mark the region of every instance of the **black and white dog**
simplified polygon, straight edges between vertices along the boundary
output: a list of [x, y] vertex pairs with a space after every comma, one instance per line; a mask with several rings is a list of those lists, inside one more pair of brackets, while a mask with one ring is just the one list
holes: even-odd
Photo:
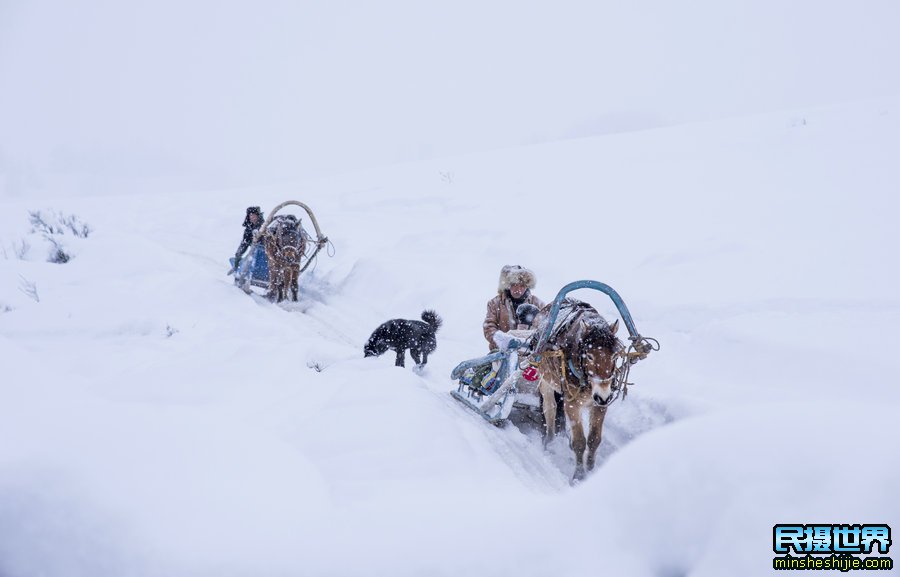
[[433, 310], [426, 310], [421, 315], [422, 321], [401, 319], [392, 319], [382, 324], [373, 332], [364, 348], [365, 357], [380, 356], [389, 349], [396, 352], [396, 366], [405, 367], [405, 352], [408, 348], [411, 355], [417, 366], [422, 367], [427, 363], [428, 355], [436, 349], [436, 339], [435, 335], [442, 323], [441, 319]]

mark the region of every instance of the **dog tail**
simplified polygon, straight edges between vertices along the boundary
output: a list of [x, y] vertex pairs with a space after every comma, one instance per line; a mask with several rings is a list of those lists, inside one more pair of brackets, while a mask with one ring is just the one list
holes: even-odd
[[432, 310], [425, 310], [421, 316], [422, 320], [424, 321], [432, 327], [434, 332], [435, 332], [441, 327], [442, 323], [442, 319], [438, 316], [436, 312]]

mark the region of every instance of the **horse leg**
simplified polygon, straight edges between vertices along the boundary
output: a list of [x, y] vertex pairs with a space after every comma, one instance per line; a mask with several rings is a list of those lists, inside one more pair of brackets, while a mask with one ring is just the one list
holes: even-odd
[[264, 248], [268, 265], [268, 288], [266, 298], [271, 301], [275, 301], [277, 294], [278, 272], [278, 265], [274, 245], [270, 237], [267, 235], [264, 241]]
[[554, 396], [557, 406], [555, 418], [555, 431], [557, 432], [564, 429], [565, 425], [565, 413], [562, 393], [554, 391]]
[[401, 367], [405, 367], [405, 349], [398, 349], [396, 359], [395, 366]]
[[274, 261], [270, 258], [269, 262], [270, 262], [268, 282], [268, 290], [266, 296], [269, 300], [274, 301], [277, 294], [277, 272], [274, 267]]
[[291, 278], [290, 285], [292, 296], [292, 301], [297, 302], [298, 300], [298, 291], [299, 293], [298, 281], [299, 271], [298, 267], [291, 267]]
[[287, 298], [286, 281], [286, 274], [283, 268], [279, 270], [278, 280], [278, 298], [277, 300], [279, 303], [283, 301]]
[[280, 282], [280, 273], [276, 261], [272, 260], [270, 262], [270, 299], [275, 302], [279, 302]]
[[414, 349], [410, 349], [410, 354], [416, 365], [421, 366], [422, 364], [420, 354], [418, 350]]
[[572, 481], [579, 481], [583, 479], [585, 475], [583, 460], [586, 444], [584, 430], [581, 415], [581, 407], [577, 400], [566, 395], [564, 399], [566, 416], [569, 424], [572, 448], [576, 459], [576, 467]]
[[606, 411], [606, 407], [592, 406], [590, 412], [590, 429], [587, 446], [588, 452], [586, 466], [588, 471], [593, 470], [595, 462], [595, 455], [601, 441], [603, 423], [605, 418]]
[[539, 390], [541, 395], [543, 416], [544, 420], [544, 429], [543, 444], [546, 449], [552, 443], [558, 431], [556, 424], [557, 402], [555, 392], [552, 387], [547, 382], [542, 379], [539, 385]]

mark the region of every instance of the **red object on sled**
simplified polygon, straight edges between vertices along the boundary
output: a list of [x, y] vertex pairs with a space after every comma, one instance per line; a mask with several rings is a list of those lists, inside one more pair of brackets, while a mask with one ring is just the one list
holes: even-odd
[[538, 379], [539, 375], [538, 371], [535, 367], [531, 366], [527, 368], [522, 372], [522, 377], [529, 381], [534, 381]]

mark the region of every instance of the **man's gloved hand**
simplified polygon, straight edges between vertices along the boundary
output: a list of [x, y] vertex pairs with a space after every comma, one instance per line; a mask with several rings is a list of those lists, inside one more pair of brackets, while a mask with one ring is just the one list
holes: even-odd
[[236, 271], [238, 270], [241, 260], [241, 256], [238, 254], [236, 254], [234, 259], [233, 270]]
[[504, 352], [512, 348], [517, 348], [521, 343], [511, 334], [497, 330], [493, 336], [493, 340], [499, 349], [499, 350]]

